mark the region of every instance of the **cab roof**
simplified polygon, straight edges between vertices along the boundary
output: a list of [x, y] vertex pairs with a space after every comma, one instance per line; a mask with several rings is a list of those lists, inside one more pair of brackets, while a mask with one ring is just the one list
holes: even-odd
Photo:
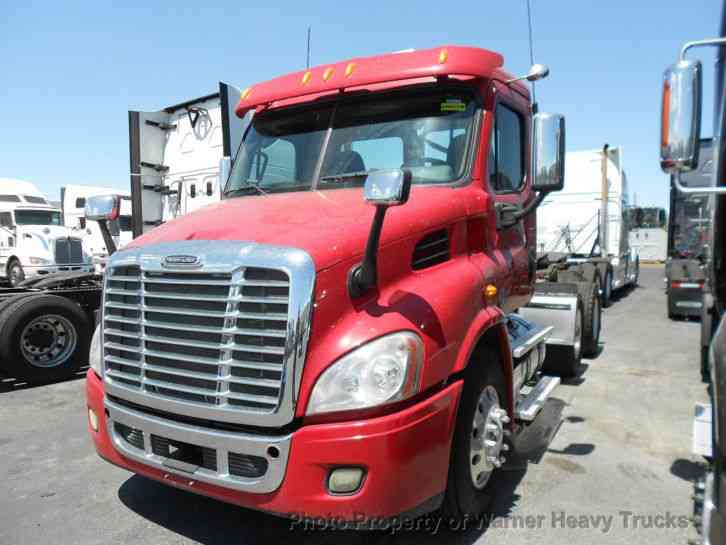
[[[430, 49], [407, 51], [368, 57], [355, 58], [331, 64], [317, 66], [310, 69], [292, 73], [249, 87], [243, 91], [235, 113], [241, 117], [252, 109], [272, 107], [283, 101], [333, 93], [364, 86], [397, 82], [403, 84], [424, 78], [431, 78], [447, 76], [461, 76], [479, 78], [508, 79], [512, 76], [502, 70], [503, 58], [499, 53], [480, 48], [447, 45]], [[526, 85], [515, 83], [518, 91], [528, 96]]]

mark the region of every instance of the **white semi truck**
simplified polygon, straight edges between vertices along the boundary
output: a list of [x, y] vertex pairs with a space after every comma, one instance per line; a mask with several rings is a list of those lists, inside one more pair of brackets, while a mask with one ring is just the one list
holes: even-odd
[[571, 152], [566, 154], [565, 186], [562, 192], [549, 194], [544, 200], [538, 212], [537, 230], [538, 242], [537, 251], [544, 261], [557, 266], [558, 271], [571, 270], [579, 265], [588, 264], [595, 266], [599, 272], [601, 297], [604, 306], [608, 306], [614, 290], [637, 283], [639, 272], [639, 256], [629, 241], [630, 224], [628, 211], [629, 207], [627, 177], [623, 169], [622, 149], [605, 146], [600, 150]]
[[0, 280], [5, 280], [14, 288], [26, 279], [62, 271], [89, 271], [91, 267], [90, 255], [84, 250], [82, 239], [78, 232], [64, 225], [60, 209], [50, 203], [33, 183], [3, 177], [0, 181]]

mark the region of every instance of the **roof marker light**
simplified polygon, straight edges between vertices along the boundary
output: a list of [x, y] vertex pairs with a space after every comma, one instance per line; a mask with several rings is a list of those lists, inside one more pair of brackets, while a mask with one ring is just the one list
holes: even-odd
[[350, 62], [346, 67], [345, 71], [345, 75], [346, 77], [350, 77], [353, 73], [356, 66], [355, 62]]
[[240, 100], [245, 100], [250, 96], [252, 89], [253, 88], [249, 87], [245, 89], [244, 89], [241, 94], [240, 96]]
[[301, 81], [303, 85], [306, 85], [310, 81], [312, 76], [312, 72], [308, 70], [304, 74]]
[[439, 54], [439, 58], [438, 59], [440, 64], [443, 64], [447, 62], [448, 58], [448, 50], [446, 49], [442, 49]]
[[327, 68], [326, 68], [323, 74], [323, 79], [324, 81], [328, 81], [332, 75], [334, 71], [333, 67], [329, 67]]

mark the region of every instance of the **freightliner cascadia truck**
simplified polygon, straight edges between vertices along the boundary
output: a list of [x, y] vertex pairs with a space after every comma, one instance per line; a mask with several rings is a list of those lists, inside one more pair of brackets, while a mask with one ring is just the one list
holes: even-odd
[[[452, 517], [481, 514], [489, 505], [493, 481], [518, 433], [531, 424], [562, 376], [577, 373], [585, 328], [579, 286], [536, 282], [536, 209], [548, 192], [562, 188], [564, 176], [564, 117], [537, 112], [524, 81], [541, 80], [549, 71], [540, 64], [518, 79], [505, 72], [501, 55], [475, 47], [447, 47], [349, 60], [286, 75], [244, 90], [235, 110], [239, 119], [253, 112], [219, 201], [156, 227], [144, 221], [145, 233], [110, 257], [106, 270], [101, 321], [92, 341], [87, 386], [89, 430], [99, 455], [113, 464], [179, 488], [232, 503], [285, 516], [309, 516], [361, 522], [413, 516], [440, 508]], [[90, 219], [112, 216], [118, 203], [91, 198], [87, 211]]]

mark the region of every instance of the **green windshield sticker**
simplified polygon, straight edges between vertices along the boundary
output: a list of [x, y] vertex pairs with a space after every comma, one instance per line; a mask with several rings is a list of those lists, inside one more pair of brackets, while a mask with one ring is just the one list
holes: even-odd
[[462, 100], [458, 99], [447, 99], [441, 103], [441, 112], [462, 112], [466, 110], [466, 104]]

